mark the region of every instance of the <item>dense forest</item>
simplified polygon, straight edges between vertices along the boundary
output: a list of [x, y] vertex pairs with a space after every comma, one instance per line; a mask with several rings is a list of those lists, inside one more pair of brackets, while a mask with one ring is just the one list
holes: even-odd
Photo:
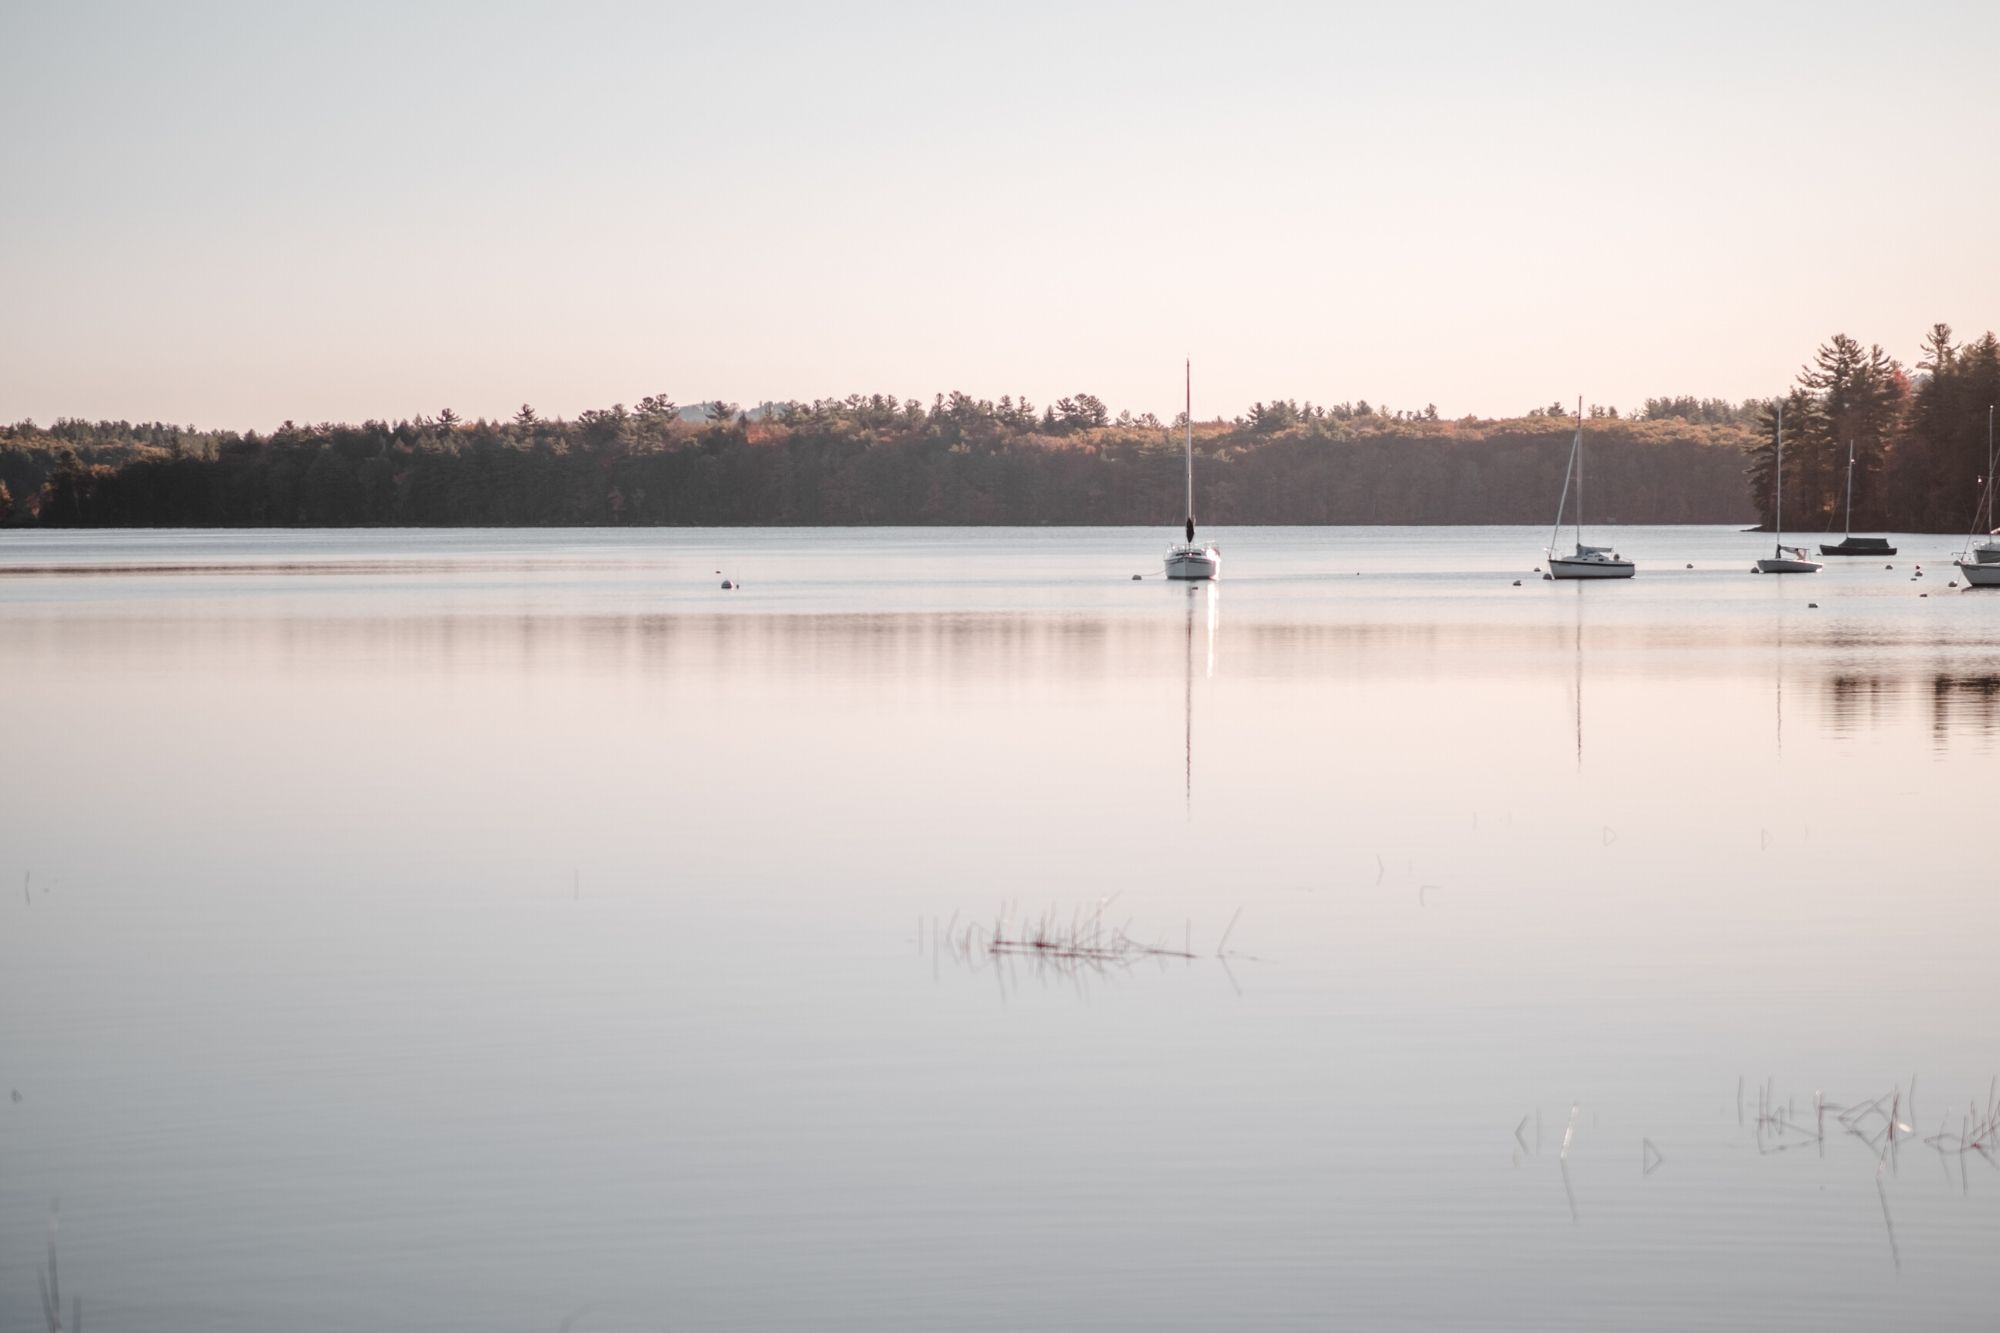
[[[878, 395], [764, 405], [746, 412], [724, 403], [686, 409], [661, 394], [564, 419], [545, 419], [525, 404], [510, 420], [464, 420], [449, 410], [408, 420], [284, 426], [267, 434], [71, 419], [0, 427], [0, 521], [51, 526], [437, 526], [797, 524], [1175, 524], [1183, 512], [1181, 423], [1111, 411], [1098, 397], [1080, 393], [1041, 408], [1006, 396], [995, 402], [952, 392], [926, 403]], [[1363, 402], [1325, 405], [1273, 399], [1230, 421], [1195, 422], [1199, 517], [1215, 524], [1543, 523], [1551, 519], [1575, 425], [1561, 401], [1506, 419], [1441, 419], [1434, 409], [1393, 411]], [[1856, 448], [1856, 527], [1962, 529], [1984, 465], [1984, 405], [2000, 392], [2000, 348], [1991, 335], [1962, 348], [1938, 325], [1914, 383], [1887, 354], [1838, 335], [1817, 354], [1785, 401], [1787, 526], [1799, 531], [1837, 521], [1850, 439]], [[1588, 518], [1601, 523], [1749, 522], [1769, 506], [1772, 402], [1664, 397], [1622, 417], [1615, 408], [1588, 408]]]
[[[1850, 454], [1852, 458], [1853, 520], [1855, 531], [1967, 531], [1989, 471], [1988, 415], [2000, 400], [2000, 341], [1990, 332], [1964, 345], [1955, 344], [1950, 326], [1938, 323], [1925, 336], [1915, 378], [1881, 348], [1838, 334], [1819, 348], [1783, 401], [1786, 527], [1800, 532], [1844, 527]], [[1772, 510], [1775, 403], [1758, 412], [1758, 439], [1751, 447], [1750, 482], [1756, 506], [1768, 527]]]
[[[284, 427], [267, 435], [72, 421], [0, 428], [0, 482], [12, 490], [16, 521], [62, 526], [177, 526], [1178, 523], [1184, 508], [1181, 434], [1176, 424], [1112, 413], [1083, 393], [1042, 410], [1006, 398], [994, 403], [954, 394], [926, 404], [877, 396], [770, 406], [754, 416], [718, 404], [694, 422], [661, 397], [584, 414], [574, 421], [544, 420], [526, 407], [510, 421], [462, 421], [450, 412], [408, 421]], [[1512, 421], [1444, 421], [1422, 413], [1384, 413], [1364, 403], [1326, 408], [1283, 401], [1258, 404], [1240, 421], [1195, 423], [1200, 517], [1212, 523], [1407, 523], [1548, 522], [1553, 513], [1574, 427], [1558, 405]], [[1589, 421], [1589, 496], [1593, 519], [1639, 522], [1746, 521], [1753, 515], [1742, 477], [1747, 425], [1671, 415], [1636, 421], [1603, 415]]]

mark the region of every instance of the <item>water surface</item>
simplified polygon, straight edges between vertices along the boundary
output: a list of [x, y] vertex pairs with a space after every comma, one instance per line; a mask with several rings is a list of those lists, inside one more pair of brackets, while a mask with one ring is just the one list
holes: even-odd
[[[2000, 1055], [1990, 1037], [2000, 596], [1950, 589], [1949, 538], [1904, 536], [1900, 556], [1788, 579], [1746, 573], [1769, 539], [1715, 528], [1610, 531], [1642, 571], [1630, 584], [1556, 585], [1536, 577], [1545, 530], [1218, 529], [1227, 575], [1214, 587], [1161, 582], [1166, 530], [76, 533], [0, 534], [0, 670], [10, 704], [0, 798], [0, 1034], [0, 1114], [0, 1329], [40, 1327], [35, 1282], [51, 1200], [60, 1197], [62, 1279], [97, 1330], [619, 1329], [1808, 1328], [1978, 1327], [1999, 1295], [2000, 1169], [1923, 1141], [1985, 1114]], [[954, 951], [939, 940], [1034, 915], [1083, 922], [1103, 904], [1112, 929], [1200, 957], [1093, 966]], [[1899, 1147], [1757, 1123], [1764, 1096], [1808, 1123], [1815, 1092], [1846, 1108], [1896, 1090], [1911, 1130]]]

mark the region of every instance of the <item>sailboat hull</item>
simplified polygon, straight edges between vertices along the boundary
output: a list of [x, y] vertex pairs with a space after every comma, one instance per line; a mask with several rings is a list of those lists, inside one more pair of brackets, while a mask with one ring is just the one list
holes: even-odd
[[1855, 556], [1894, 556], [1898, 549], [1882, 538], [1849, 537], [1836, 544], [1820, 544], [1819, 555], [1826, 557]]
[[1808, 560], [1787, 558], [1763, 558], [1756, 561], [1755, 572], [1769, 574], [1814, 573], [1822, 570], [1822, 564]]
[[1187, 546], [1171, 549], [1165, 558], [1164, 569], [1166, 578], [1181, 580], [1211, 580], [1220, 576], [1221, 554], [1216, 548]]
[[1955, 563], [1969, 587], [2000, 587], [2000, 563], [1961, 559]]
[[1549, 557], [1548, 568], [1550, 576], [1555, 579], [1620, 579], [1634, 577], [1635, 565], [1631, 562], [1606, 558], [1573, 558]]

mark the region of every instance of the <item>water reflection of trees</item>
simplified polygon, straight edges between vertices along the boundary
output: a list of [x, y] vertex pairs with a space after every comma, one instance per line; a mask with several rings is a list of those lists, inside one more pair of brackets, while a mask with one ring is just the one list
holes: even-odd
[[1842, 673], [1827, 677], [1822, 685], [1826, 720], [1831, 731], [1837, 735], [1854, 734], [1879, 725], [1899, 708], [1906, 693], [1906, 683], [1899, 678], [1877, 674]]
[[1941, 673], [1931, 679], [1931, 717], [1933, 740], [1941, 745], [1955, 732], [1973, 731], [1982, 736], [1991, 736], [2000, 717], [2000, 675], [1956, 675]]
[[[403, 674], [583, 675], [725, 684], [762, 676], [823, 684], [885, 682], [975, 685], [1049, 679], [1113, 689], [1170, 680], [1183, 696], [1209, 670], [1219, 637], [1207, 603], [1220, 589], [1161, 599], [1148, 587], [1134, 605], [1103, 615], [1019, 612], [749, 613], [734, 605], [728, 611], [564, 614], [536, 607], [505, 612], [474, 607], [445, 614], [382, 614], [355, 595], [327, 599], [346, 614], [270, 613], [223, 602], [199, 615], [136, 615], [88, 610], [16, 625], [0, 638], [0, 670], [57, 658], [79, 671], [145, 660], [162, 670], [279, 668], [309, 675]], [[1670, 700], [1682, 684], [1705, 681], [1772, 699], [1775, 690], [1768, 644], [1747, 642], [1740, 627], [1531, 622], [1461, 623], [1422, 620], [1286, 622], [1238, 618], [1229, 626], [1230, 673], [1238, 679], [1299, 682], [1322, 688], [1385, 681], [1449, 688], [1460, 682], [1557, 682], [1574, 692], [1581, 659], [1588, 684], [1624, 681], [1624, 700]], [[1991, 643], [1956, 645], [1951, 664], [1893, 639], [1817, 639], [1785, 648], [1781, 700], [1790, 721], [1807, 720], [1832, 737], [1926, 726], [1935, 744], [2000, 735], [2000, 662]], [[1817, 703], [1817, 718], [1798, 719], [1799, 696]], [[1573, 697], [1562, 726], [1575, 729]]]
[[1851, 735], [1891, 724], [1907, 703], [1919, 703], [1928, 710], [1932, 742], [1941, 748], [1955, 737], [1974, 736], [1987, 739], [2000, 730], [2000, 673], [1933, 671], [1909, 673], [1849, 672], [1828, 675], [1821, 683], [1827, 726], [1836, 735]]

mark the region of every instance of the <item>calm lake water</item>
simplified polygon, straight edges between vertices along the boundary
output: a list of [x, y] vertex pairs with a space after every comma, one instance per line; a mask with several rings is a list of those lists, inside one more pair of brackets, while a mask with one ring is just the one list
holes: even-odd
[[[1628, 584], [1554, 585], [1535, 576], [1545, 529], [1218, 529], [1227, 575], [1214, 587], [1159, 580], [1168, 530], [0, 533], [0, 673], [8, 700], [0, 809], [0, 1330], [42, 1328], [35, 1274], [59, 1197], [61, 1278], [93, 1330], [628, 1330], [1858, 1328], [1987, 1326], [2000, 1291], [2000, 1168], [1924, 1141], [1985, 1117], [1999, 1060], [1994, 892], [2000, 771], [2000, 596], [1949, 589], [1951, 538], [1903, 537], [1901, 554], [1787, 579], [1746, 572], [1769, 539], [1719, 528], [1607, 532], [1642, 571]], [[1103, 929], [1197, 958], [999, 959], [939, 942], [1048, 914], [1066, 930], [1106, 903]], [[1909, 1132], [1891, 1152], [1865, 1103], [1892, 1095]]]

